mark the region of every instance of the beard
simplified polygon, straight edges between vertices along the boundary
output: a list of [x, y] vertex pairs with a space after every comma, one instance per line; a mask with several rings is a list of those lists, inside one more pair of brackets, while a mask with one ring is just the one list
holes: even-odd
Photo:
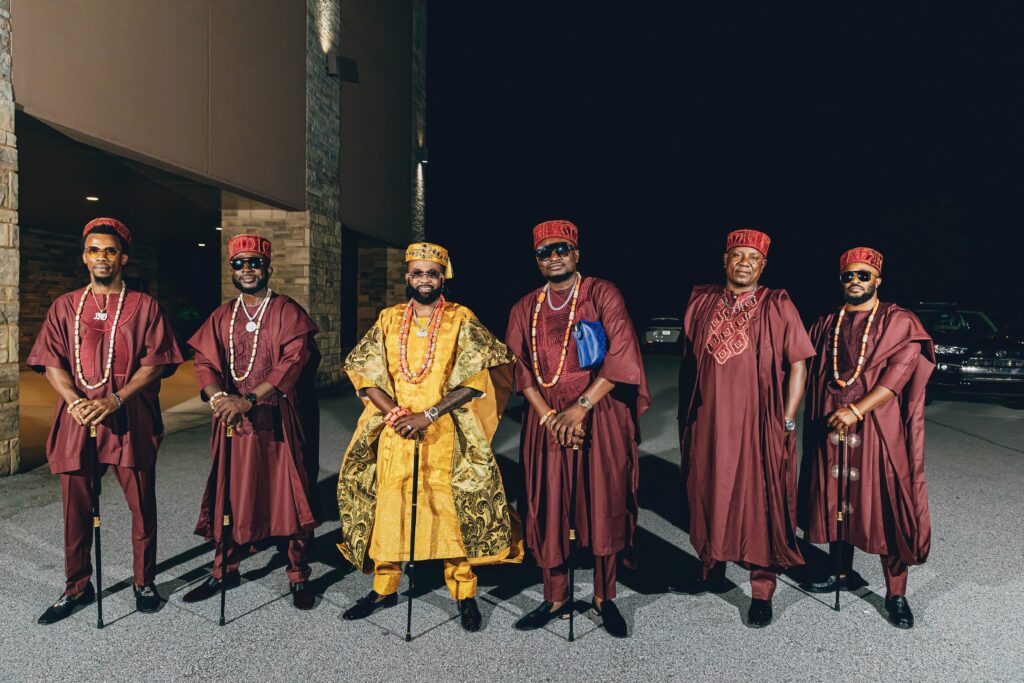
[[106, 276], [95, 276], [94, 274], [93, 279], [94, 283], [103, 286], [108, 286], [112, 283], [114, 279], [114, 275]]
[[244, 287], [236, 276], [232, 274], [232, 283], [241, 293], [252, 295], [264, 289], [268, 284], [270, 277], [269, 275], [265, 275], [257, 280], [256, 284], [250, 287]]
[[865, 286], [862, 294], [854, 296], [844, 290], [844, 298], [847, 303], [853, 305], [859, 305], [871, 300], [875, 295], [877, 287], [874, 285], [869, 286]]
[[406, 297], [413, 300], [422, 305], [429, 305], [434, 303], [443, 293], [443, 287], [434, 288], [429, 294], [423, 295], [417, 289], [408, 284], [406, 286]]
[[564, 282], [576, 276], [576, 272], [574, 271], [560, 274], [547, 276], [546, 279], [550, 282], [556, 284]]

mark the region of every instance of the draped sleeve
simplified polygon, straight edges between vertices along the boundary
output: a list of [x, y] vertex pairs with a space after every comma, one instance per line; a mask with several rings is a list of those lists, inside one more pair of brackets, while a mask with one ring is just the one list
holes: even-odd
[[375, 386], [393, 398], [395, 393], [389, 371], [385, 341], [385, 329], [390, 309], [383, 309], [376, 322], [346, 357], [344, 368], [359, 396], [364, 398], [364, 390]]
[[51, 367], [71, 371], [69, 355], [69, 343], [67, 317], [67, 298], [62, 296], [52, 304], [27, 359], [27, 365], [33, 370], [40, 373], [44, 372], [46, 367]]
[[514, 386], [516, 391], [521, 393], [528, 388], [536, 386], [535, 378], [532, 371], [532, 352], [530, 346], [530, 307], [536, 296], [536, 291], [524, 297], [513, 306], [510, 316], [505, 337], [505, 343], [518, 361], [513, 368]]
[[280, 349], [280, 355], [274, 366], [264, 379], [283, 394], [290, 394], [309, 360], [313, 355], [314, 342], [313, 336], [318, 332], [318, 328], [303, 308], [292, 300], [286, 299], [282, 304], [276, 332], [277, 339], [273, 340]]
[[143, 333], [141, 355], [139, 362], [139, 366], [165, 366], [162, 375], [163, 379], [173, 375], [177, 368], [184, 360], [179, 347], [169, 320], [166, 314], [155, 299], [149, 297], [148, 301], [149, 313], [147, 318], [149, 322]]

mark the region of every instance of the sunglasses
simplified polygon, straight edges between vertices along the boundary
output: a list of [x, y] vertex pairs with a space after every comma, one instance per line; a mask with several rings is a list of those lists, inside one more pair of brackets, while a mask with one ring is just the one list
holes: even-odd
[[867, 282], [873, 279], [876, 276], [871, 271], [861, 270], [856, 271], [845, 271], [840, 274], [840, 281], [845, 284], [852, 282], [855, 278], [861, 282]]
[[433, 270], [424, 271], [418, 270], [414, 270], [408, 273], [410, 280], [417, 280], [425, 277], [431, 280], [439, 280], [442, 275], [439, 271]]
[[559, 242], [543, 246], [535, 250], [535, 256], [538, 260], [543, 261], [549, 260], [553, 253], [559, 257], [564, 257], [576, 249], [567, 242]]
[[94, 246], [89, 246], [84, 249], [85, 254], [90, 257], [95, 258], [101, 255], [104, 255], [108, 257], [115, 257], [120, 254], [120, 249], [113, 247], [108, 247], [102, 248]]
[[258, 270], [263, 268], [270, 263], [269, 261], [261, 257], [257, 257], [242, 257], [231, 259], [229, 263], [232, 269], [236, 271], [241, 270], [247, 265], [254, 270]]

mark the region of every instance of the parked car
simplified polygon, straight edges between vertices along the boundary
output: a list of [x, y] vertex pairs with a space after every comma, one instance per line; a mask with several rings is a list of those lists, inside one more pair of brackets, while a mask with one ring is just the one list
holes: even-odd
[[929, 383], [930, 394], [968, 394], [1009, 399], [1015, 404], [1024, 398], [1024, 334], [1010, 326], [999, 327], [981, 308], [945, 303], [922, 303], [911, 307], [934, 340], [937, 359], [937, 365]]
[[653, 317], [640, 335], [641, 348], [646, 350], [678, 352], [681, 348], [680, 338], [682, 331], [682, 320], [677, 317]]

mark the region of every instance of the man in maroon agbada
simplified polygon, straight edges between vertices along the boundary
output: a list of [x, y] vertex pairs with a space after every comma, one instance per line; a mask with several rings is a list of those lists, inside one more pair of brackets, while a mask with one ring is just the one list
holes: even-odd
[[[78, 607], [93, 602], [91, 550], [93, 537], [92, 500], [93, 489], [107, 469], [112, 469], [124, 493], [132, 518], [133, 576], [137, 609], [142, 612], [155, 612], [161, 601], [153, 583], [155, 576], [157, 530], [155, 488], [155, 460], [163, 434], [158, 395], [161, 378], [170, 376], [183, 360], [168, 319], [151, 296], [125, 288], [122, 276], [131, 243], [131, 234], [125, 225], [113, 218], [98, 218], [86, 224], [82, 234], [82, 258], [91, 275], [89, 286], [60, 296], [52, 305], [26, 362], [31, 368], [44, 374], [60, 398], [55, 419], [45, 448], [51, 471], [60, 475], [63, 501], [66, 588], [60, 599], [37, 620], [44, 625], [66, 618]], [[95, 440], [88, 434], [94, 425]]]
[[[810, 333], [815, 348], [805, 420], [803, 459], [801, 471], [801, 525], [812, 543], [829, 543], [832, 554], [841, 553], [838, 573], [805, 588], [817, 593], [856, 589], [867, 584], [852, 568], [853, 547], [880, 556], [887, 590], [886, 606], [890, 623], [900, 628], [912, 628], [914, 619], [905, 595], [909, 565], [922, 564], [929, 556], [931, 529], [924, 472], [924, 390], [935, 363], [932, 341], [915, 314], [896, 305], [879, 301], [876, 290], [881, 284], [882, 254], [873, 249], [859, 246], [844, 253], [840, 260], [840, 275], [845, 303], [838, 312], [820, 318]], [[860, 446], [847, 438], [849, 462], [839, 466], [839, 446], [829, 441], [830, 430], [859, 436]], [[842, 511], [838, 499], [840, 481], [843, 486]]]
[[[617, 638], [626, 636], [626, 623], [615, 605], [617, 556], [624, 552], [629, 560], [637, 516], [639, 418], [651, 403], [636, 334], [619, 290], [609, 281], [578, 274], [578, 227], [567, 221], [548, 221], [534, 227], [534, 246], [538, 267], [549, 283], [522, 298], [512, 309], [505, 342], [517, 357], [515, 369], [516, 386], [530, 405], [523, 419], [521, 459], [525, 469], [526, 497], [526, 541], [543, 572], [544, 602], [517, 622], [518, 630], [541, 628], [553, 618], [567, 617], [574, 606], [568, 593], [567, 565], [570, 527], [575, 526], [578, 544], [591, 550], [595, 559], [594, 604], [606, 631]], [[607, 336], [607, 350], [602, 364], [582, 369], [572, 328], [576, 321], [600, 322]], [[576, 472], [575, 510], [570, 510], [572, 473]]]
[[770, 238], [760, 231], [745, 229], [729, 233], [723, 258], [725, 285], [700, 285], [693, 289], [684, 318], [684, 345], [680, 381], [680, 418], [682, 467], [690, 514], [690, 541], [700, 557], [703, 569], [699, 582], [685, 591], [725, 590], [724, 561], [732, 561], [750, 569], [752, 598], [747, 620], [751, 626], [764, 627], [772, 621], [771, 601], [778, 571], [804, 562], [796, 538], [796, 480], [795, 415], [804, 392], [805, 360], [814, 353], [796, 309], [785, 290], [773, 290], [758, 284], [767, 261]]
[[[213, 460], [195, 533], [218, 543], [211, 576], [184, 596], [184, 602], [198, 602], [219, 593], [223, 581], [227, 589], [240, 585], [239, 564], [242, 556], [268, 541], [287, 545], [287, 573], [295, 607], [309, 610], [315, 605], [315, 593], [309, 582], [308, 556], [320, 510], [316, 487], [319, 464], [319, 409], [313, 381], [321, 357], [313, 337], [319, 330], [299, 303], [267, 287], [272, 274], [270, 242], [256, 235], [240, 235], [230, 239], [228, 247], [232, 279], [241, 295], [217, 308], [188, 343], [195, 351], [196, 375], [202, 398], [209, 401], [214, 416], [211, 449]], [[228, 481], [230, 520], [226, 570], [221, 546], [226, 472]], [[225, 435], [230, 424], [234, 436]]]

